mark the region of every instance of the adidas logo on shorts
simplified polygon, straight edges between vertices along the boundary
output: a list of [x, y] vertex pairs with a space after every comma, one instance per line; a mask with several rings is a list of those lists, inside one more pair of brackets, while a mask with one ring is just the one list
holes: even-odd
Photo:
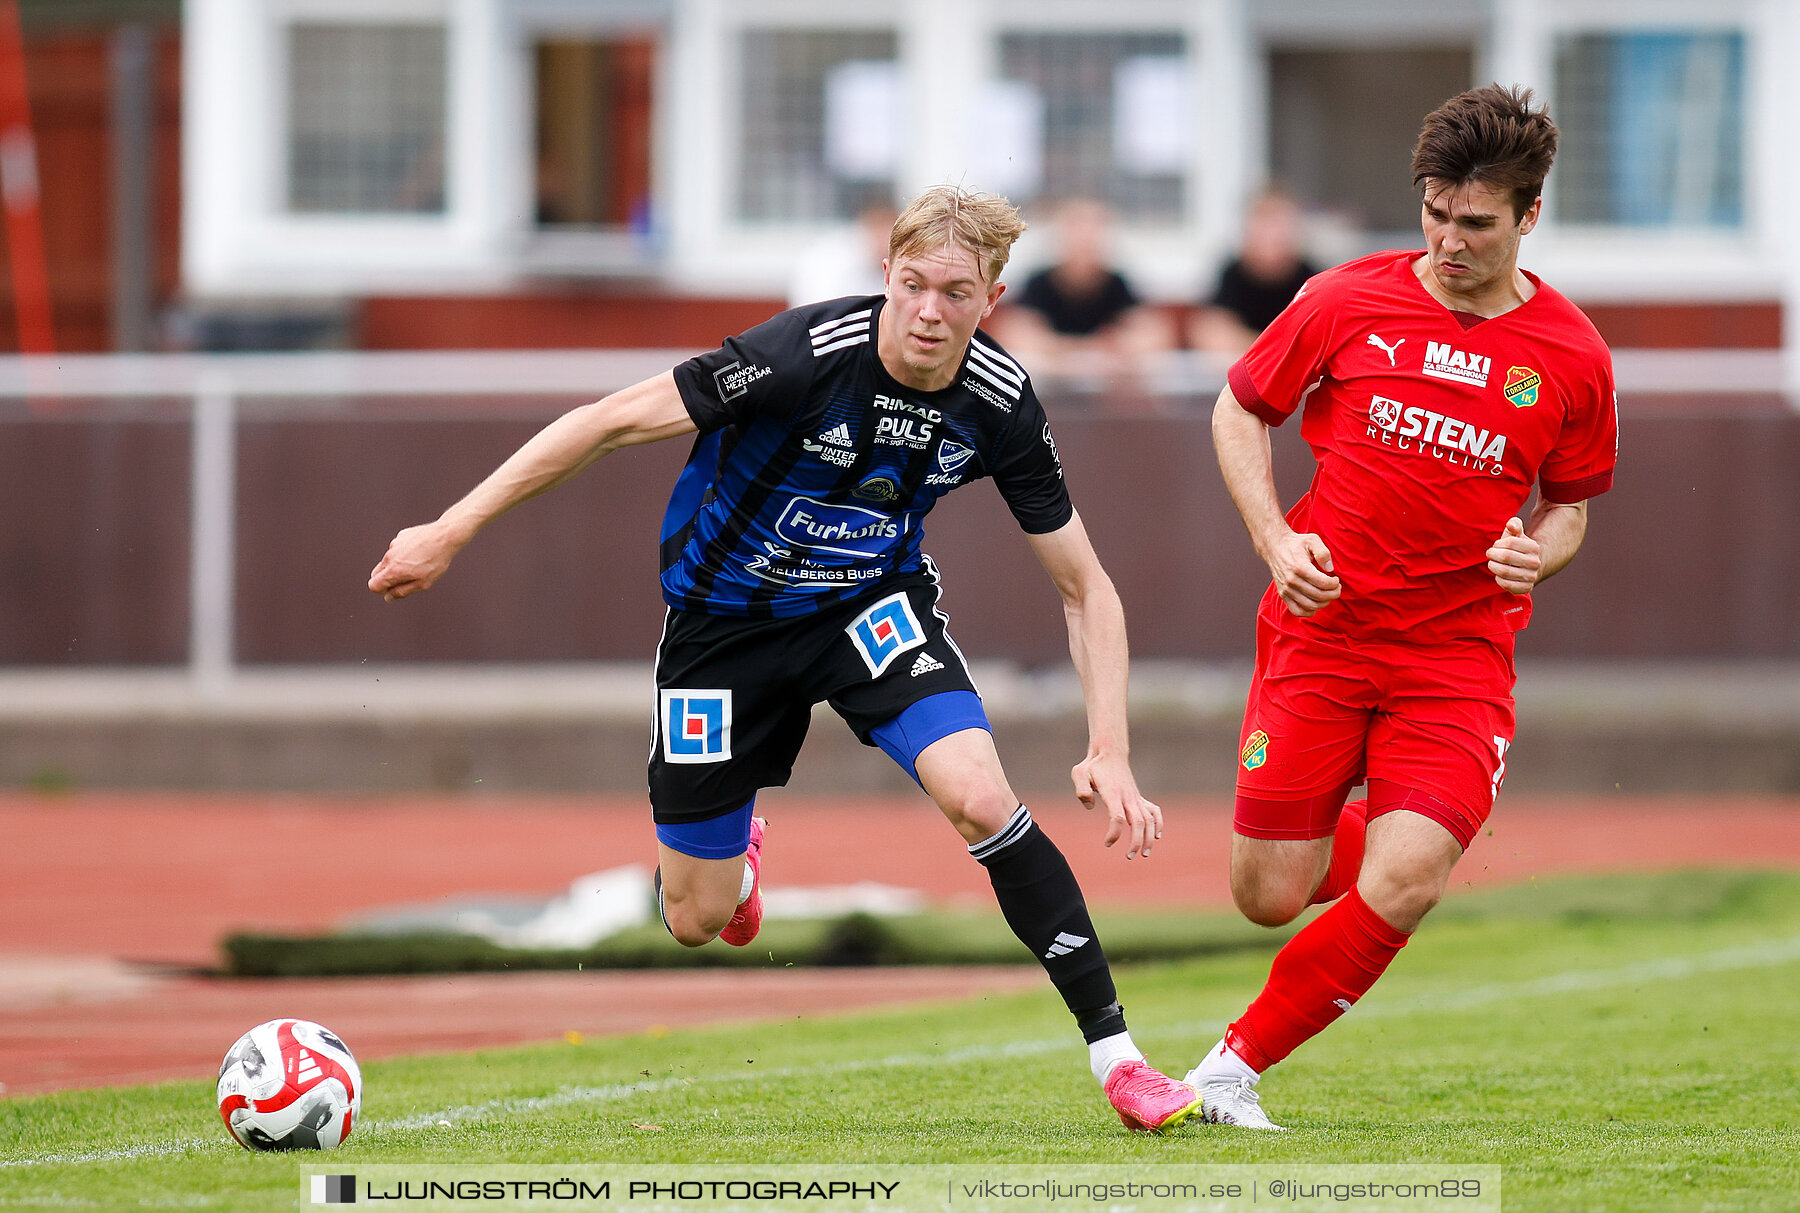
[[1054, 941], [1044, 955], [1045, 960], [1066, 955], [1075, 951], [1091, 941], [1089, 937], [1083, 937], [1065, 932], [1058, 934]]
[[928, 653], [921, 653], [912, 666], [910, 672], [910, 677], [917, 677], [924, 674], [944, 669], [944, 664], [933, 657]]

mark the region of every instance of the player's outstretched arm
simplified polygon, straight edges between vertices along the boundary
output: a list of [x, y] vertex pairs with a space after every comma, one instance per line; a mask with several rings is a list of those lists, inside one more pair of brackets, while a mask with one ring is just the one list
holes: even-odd
[[1512, 594], [1525, 594], [1570, 563], [1583, 542], [1587, 523], [1587, 501], [1563, 505], [1539, 499], [1527, 524], [1514, 517], [1508, 519], [1501, 535], [1486, 553], [1488, 570], [1501, 588]]
[[1141, 795], [1130, 767], [1127, 709], [1129, 658], [1123, 608], [1115, 588], [1100, 564], [1078, 514], [1054, 533], [1027, 536], [1034, 551], [1054, 582], [1063, 600], [1073, 662], [1082, 683], [1089, 728], [1089, 753], [1072, 771], [1077, 798], [1088, 809], [1103, 805], [1110, 819], [1104, 845], [1111, 847], [1122, 838], [1128, 839], [1127, 859], [1149, 854], [1162, 832], [1162, 809]]
[[1334, 570], [1330, 551], [1318, 534], [1295, 532], [1286, 522], [1276, 493], [1267, 423], [1242, 407], [1228, 385], [1220, 393], [1213, 416], [1213, 436], [1223, 478], [1259, 555], [1269, 567], [1278, 595], [1292, 615], [1309, 617], [1339, 597], [1342, 586]]
[[372, 572], [367, 587], [390, 601], [428, 589], [445, 573], [454, 557], [483, 526], [519, 503], [567, 482], [595, 461], [624, 446], [642, 444], [691, 432], [695, 427], [682, 402], [671, 371], [665, 372], [562, 415], [536, 434], [468, 494], [432, 522], [401, 530]]

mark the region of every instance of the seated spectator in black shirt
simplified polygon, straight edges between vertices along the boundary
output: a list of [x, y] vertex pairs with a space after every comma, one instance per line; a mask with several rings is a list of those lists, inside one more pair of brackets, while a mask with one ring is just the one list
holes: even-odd
[[1172, 344], [1167, 325], [1155, 311], [1144, 306], [1130, 284], [1110, 263], [1107, 248], [1109, 213], [1100, 203], [1075, 199], [1063, 205], [1056, 219], [1058, 258], [1056, 263], [1031, 275], [1022, 288], [993, 319], [995, 334], [1015, 357], [1032, 368], [1034, 379], [1079, 379], [1115, 381], [1135, 374], [1143, 357], [1167, 349]]
[[1301, 254], [1300, 209], [1285, 193], [1270, 189], [1253, 203], [1246, 218], [1242, 249], [1222, 270], [1213, 298], [1196, 316], [1189, 338], [1195, 348], [1234, 357], [1246, 350], [1257, 335], [1285, 308], [1308, 278], [1318, 271]]

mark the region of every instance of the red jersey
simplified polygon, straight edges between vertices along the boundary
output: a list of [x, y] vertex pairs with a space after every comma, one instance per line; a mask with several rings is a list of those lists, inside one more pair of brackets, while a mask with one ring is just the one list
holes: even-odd
[[1537, 293], [1511, 312], [1487, 319], [1452, 311], [1430, 296], [1411, 268], [1421, 251], [1387, 251], [1315, 275], [1229, 373], [1230, 388], [1242, 407], [1277, 427], [1304, 401], [1302, 432], [1319, 465], [1309, 490], [1286, 515], [1295, 531], [1317, 533], [1330, 550], [1342, 597], [1305, 620], [1290, 615], [1270, 588], [1262, 609], [1280, 629], [1297, 633], [1314, 627], [1354, 637], [1430, 643], [1453, 637], [1492, 636], [1523, 629], [1530, 617], [1530, 597], [1505, 593], [1486, 569], [1486, 553], [1538, 483], [1546, 500], [1569, 505], [1609, 490], [1617, 453], [1616, 402], [1610, 352], [1584, 313], [1530, 273]]

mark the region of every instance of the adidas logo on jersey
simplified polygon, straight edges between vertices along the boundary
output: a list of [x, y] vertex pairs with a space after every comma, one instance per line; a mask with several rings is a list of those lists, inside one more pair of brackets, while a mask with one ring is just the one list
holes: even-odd
[[1044, 959], [1050, 959], [1070, 954], [1091, 941], [1088, 937], [1083, 937], [1065, 932], [1059, 934], [1044, 955]]
[[807, 451], [817, 455], [824, 461], [839, 467], [851, 467], [855, 464], [854, 440], [847, 422], [841, 422], [817, 435], [817, 441], [802, 438], [802, 447]]
[[922, 652], [911, 667], [910, 676], [914, 677], [944, 669], [944, 664], [927, 653]]
[[1422, 371], [1424, 375], [1485, 388], [1492, 368], [1492, 358], [1485, 356], [1469, 354], [1451, 347], [1448, 343], [1427, 342]]

